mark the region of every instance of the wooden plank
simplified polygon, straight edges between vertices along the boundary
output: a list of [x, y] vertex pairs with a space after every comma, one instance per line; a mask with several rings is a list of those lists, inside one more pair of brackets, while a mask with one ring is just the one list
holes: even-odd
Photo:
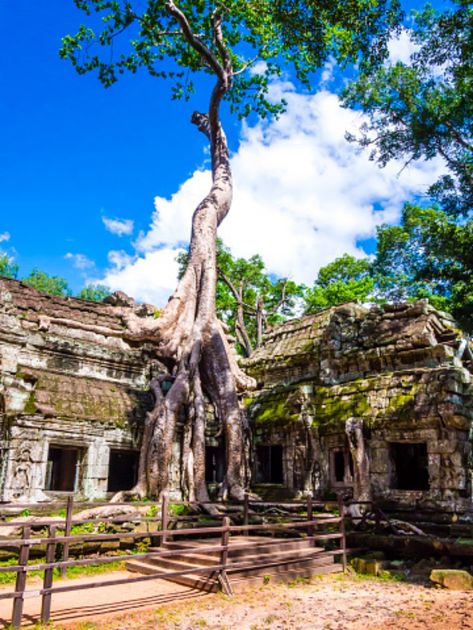
[[[72, 526], [72, 520], [74, 501], [73, 496], [69, 496], [67, 502], [65, 529], [64, 533], [66, 537], [70, 537]], [[63, 560], [66, 561], [69, 559], [69, 551], [70, 545], [69, 541], [65, 541], [63, 548]], [[66, 567], [61, 568], [61, 576], [65, 578], [66, 572]]]
[[343, 571], [346, 572], [347, 566], [347, 558], [345, 549], [346, 547], [345, 524], [344, 522], [345, 514], [345, 508], [343, 500], [340, 494], [339, 501], [340, 525], [340, 531], [341, 535], [340, 544], [340, 548], [342, 551], [342, 559]]
[[167, 493], [163, 493], [162, 497], [161, 510], [161, 532], [162, 532], [160, 540], [160, 544], [164, 546], [166, 539], [166, 533], [169, 528], [169, 502]]
[[19, 558], [19, 563], [20, 567], [17, 572], [15, 592], [19, 594], [15, 597], [13, 604], [12, 617], [12, 628], [20, 628], [22, 619], [24, 599], [24, 595], [26, 584], [27, 573], [24, 567], [28, 564], [30, 545], [29, 546], [30, 529], [29, 525], [23, 528], [23, 539], [24, 541], [20, 549]]
[[[46, 593], [42, 595], [41, 616], [41, 623], [45, 624], [49, 623], [51, 607], [51, 593]], [[46, 589], [51, 588], [53, 583], [53, 577], [54, 567], [44, 569], [43, 584], [43, 590]], [[53, 542], [47, 544], [46, 555], [46, 564], [50, 564], [54, 563], [56, 544]], [[56, 526], [50, 526], [49, 538], [54, 538], [56, 534]]]

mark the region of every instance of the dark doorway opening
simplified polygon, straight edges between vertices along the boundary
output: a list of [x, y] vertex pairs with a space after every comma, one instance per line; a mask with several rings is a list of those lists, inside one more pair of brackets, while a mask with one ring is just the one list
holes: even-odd
[[80, 449], [72, 447], [50, 446], [48, 454], [45, 489], [51, 491], [63, 492], [76, 490], [80, 461]]
[[334, 474], [336, 482], [343, 482], [345, 475], [345, 455], [343, 451], [336, 451], [334, 454]]
[[224, 479], [226, 463], [225, 451], [224, 447], [218, 446], [219, 447], [210, 446], [206, 446], [205, 455], [205, 468], [206, 466], [205, 474], [206, 482], [211, 484], [214, 483], [221, 483]]
[[262, 445], [257, 447], [256, 451], [258, 464], [256, 480], [261, 483], [268, 483], [283, 484], [283, 449], [282, 445]]
[[330, 478], [332, 486], [351, 486], [353, 483], [353, 461], [351, 453], [347, 448], [339, 448], [331, 451], [330, 456]]
[[135, 451], [116, 449], [111, 449], [110, 454], [107, 492], [115, 492], [123, 490], [130, 490], [137, 483], [138, 475], [139, 452]]
[[406, 490], [429, 490], [428, 460], [427, 447], [426, 443], [391, 443], [391, 459], [393, 465], [391, 483], [391, 487], [395, 489]]

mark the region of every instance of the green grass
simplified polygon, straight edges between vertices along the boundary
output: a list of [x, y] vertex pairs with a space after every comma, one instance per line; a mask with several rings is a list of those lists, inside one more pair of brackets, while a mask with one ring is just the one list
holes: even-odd
[[[66, 577], [73, 579], [86, 576], [96, 575], [112, 571], [120, 570], [124, 568], [124, 562], [117, 561], [104, 564], [93, 564], [85, 566], [72, 566], [67, 568]], [[6, 573], [0, 573], [0, 585], [11, 584], [16, 582], [16, 573], [4, 572]], [[0, 567], [17, 565], [17, 559], [14, 558], [9, 560], [0, 562]], [[43, 577], [43, 571], [28, 571], [28, 577]], [[60, 569], [54, 569], [54, 577], [56, 578], [60, 577]], [[31, 563], [34, 564], [39, 564], [45, 561], [42, 559], [38, 559]]]

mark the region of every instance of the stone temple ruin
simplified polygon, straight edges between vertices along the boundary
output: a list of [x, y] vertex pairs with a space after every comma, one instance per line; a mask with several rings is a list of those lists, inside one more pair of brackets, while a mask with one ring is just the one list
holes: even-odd
[[[315, 496], [326, 497], [340, 492], [353, 494], [358, 500], [381, 500], [395, 505], [422, 506], [461, 511], [472, 506], [472, 422], [473, 418], [472, 349], [449, 316], [421, 301], [413, 304], [367, 308], [349, 303], [285, 323], [269, 331], [264, 344], [243, 366], [257, 380], [258, 388], [242, 397], [250, 422], [249, 442], [252, 486], [262, 493], [272, 489], [282, 496], [312, 491]], [[141, 431], [146, 412], [153, 406], [148, 384], [156, 367], [154, 343], [139, 343], [128, 338], [122, 310], [131, 308], [137, 316], [152, 316], [154, 307], [136, 304], [123, 294], [113, 294], [105, 304], [43, 295], [18, 281], [0, 278], [0, 500], [38, 501], [67, 491], [92, 500], [133, 486], [136, 479]], [[226, 453], [214, 418], [209, 408], [206, 463], [208, 483], [215, 485], [223, 479]], [[177, 430], [171, 479], [174, 496], [180, 495], [179, 463], [183, 431]]]

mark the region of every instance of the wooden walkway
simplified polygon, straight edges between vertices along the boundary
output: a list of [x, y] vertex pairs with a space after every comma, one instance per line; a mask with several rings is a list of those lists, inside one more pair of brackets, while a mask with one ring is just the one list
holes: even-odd
[[[16, 573], [15, 585], [0, 591], [0, 602], [12, 601], [11, 627], [21, 627], [31, 597], [41, 602], [40, 621], [47, 624], [50, 620], [54, 600], [65, 595], [109, 587], [128, 587], [165, 580], [177, 582], [189, 588], [211, 591], [220, 589], [230, 596], [242, 583], [265, 577], [288, 580], [301, 576], [307, 577], [315, 574], [342, 571], [346, 568], [346, 554], [343, 505], [339, 503], [339, 514], [321, 511], [315, 514], [312, 498], [308, 497], [307, 502], [291, 505], [300, 512], [275, 517], [256, 515], [249, 519], [249, 501], [237, 506], [225, 505], [225, 509], [234, 512], [234, 521], [243, 518], [243, 525], [233, 524], [229, 516], [215, 515], [212, 527], [207, 518], [205, 527], [200, 526], [199, 516], [184, 516], [171, 520], [166, 497], [161, 507], [161, 515], [117, 518], [100, 517], [94, 521], [97, 533], [71, 535], [73, 501], [69, 501], [64, 524], [59, 524], [57, 519], [41, 523], [39, 533], [33, 529], [34, 523], [7, 521], [9, 529], [19, 527], [21, 532], [16, 538], [4, 537], [0, 546], [17, 555], [17, 564], [0, 567], [0, 573]], [[106, 577], [58, 582], [56, 575], [58, 569], [63, 573], [69, 567], [84, 567], [90, 565], [105, 565], [112, 562], [125, 562], [133, 574], [110, 574]], [[70, 550], [74, 549], [76, 554], [92, 543], [103, 549], [103, 545], [111, 542], [119, 547], [113, 556], [102, 551], [92, 557], [69, 559]], [[145, 529], [115, 533], [100, 533], [102, 526], [131, 521]], [[39, 588], [32, 588], [32, 571], [41, 572], [43, 577]], [[128, 549], [147, 539], [144, 553], [131, 553]], [[40, 553], [45, 553], [44, 559], [34, 560]], [[120, 548], [124, 541], [128, 547]], [[201, 509], [203, 504], [193, 504]], [[150, 542], [156, 546], [147, 548]], [[321, 504], [322, 511], [327, 505]], [[83, 523], [92, 521], [73, 521]]]

